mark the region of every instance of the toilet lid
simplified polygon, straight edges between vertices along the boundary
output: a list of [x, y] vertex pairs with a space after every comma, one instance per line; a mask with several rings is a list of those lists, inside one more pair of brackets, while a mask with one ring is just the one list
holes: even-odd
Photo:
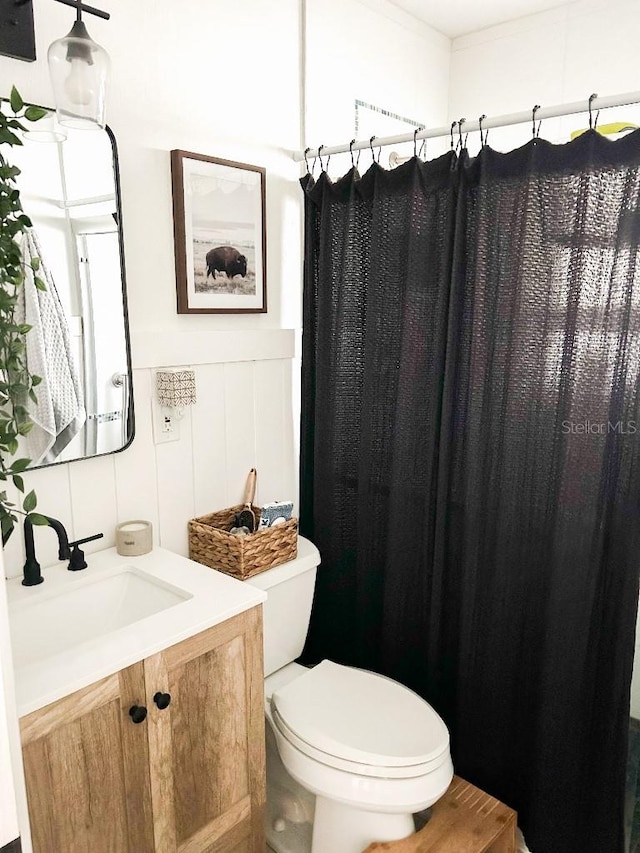
[[340, 665], [326, 660], [276, 691], [272, 697], [272, 706], [289, 729], [301, 740], [330, 755], [367, 765], [397, 767], [425, 764], [440, 756], [449, 746], [448, 730], [432, 707], [411, 690], [386, 677], [370, 672]]

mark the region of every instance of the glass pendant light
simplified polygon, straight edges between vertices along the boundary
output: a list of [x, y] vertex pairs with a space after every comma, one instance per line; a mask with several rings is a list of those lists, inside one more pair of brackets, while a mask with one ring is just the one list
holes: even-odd
[[48, 49], [48, 61], [56, 105], [56, 110], [59, 123], [64, 126], [81, 129], [104, 129], [106, 121], [106, 95], [110, 62], [107, 52], [91, 38], [81, 17], [83, 7], [77, 2], [77, 18], [70, 32], [64, 37], [53, 42]]

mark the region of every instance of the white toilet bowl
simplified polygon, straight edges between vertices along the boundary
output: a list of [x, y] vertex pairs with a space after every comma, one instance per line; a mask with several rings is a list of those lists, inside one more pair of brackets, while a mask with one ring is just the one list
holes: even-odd
[[313, 543], [299, 536], [297, 558], [252, 577], [245, 581], [268, 592], [264, 608], [265, 711], [267, 720], [267, 793], [266, 826], [267, 844], [277, 853], [360, 853], [373, 841], [395, 841], [414, 832], [412, 814], [433, 804], [445, 793], [453, 776], [447, 728], [429, 704], [407, 688], [382, 676], [325, 661], [310, 670], [293, 663], [301, 654], [309, 622], [319, 555]]
[[299, 848], [302, 853], [361, 853], [370, 842], [396, 840], [414, 832], [412, 814], [433, 804], [444, 794], [453, 776], [448, 733], [442, 721], [429, 704], [400, 684], [376, 674], [324, 661], [313, 669], [287, 667], [291, 681], [278, 674], [280, 683], [266, 703], [267, 723], [275, 739], [279, 756], [287, 772], [307, 791], [316, 795], [311, 848]]

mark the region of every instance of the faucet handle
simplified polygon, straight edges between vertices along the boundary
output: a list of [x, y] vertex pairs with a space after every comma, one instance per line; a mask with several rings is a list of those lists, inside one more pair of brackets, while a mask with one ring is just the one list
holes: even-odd
[[85, 569], [88, 565], [84, 557], [84, 551], [80, 549], [78, 544], [74, 543], [70, 556], [68, 568], [69, 571], [79, 571]]
[[79, 545], [102, 538], [104, 534], [100, 533], [71, 542], [69, 544], [72, 549], [68, 569], [70, 571], [79, 571], [85, 569], [88, 565], [84, 557], [84, 551], [78, 547]]

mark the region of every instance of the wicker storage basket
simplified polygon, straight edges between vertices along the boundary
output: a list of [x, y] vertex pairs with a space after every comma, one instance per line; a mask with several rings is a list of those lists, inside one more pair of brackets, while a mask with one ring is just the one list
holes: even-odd
[[[297, 554], [297, 519], [293, 518], [284, 523], [258, 531], [243, 537], [232, 535], [229, 531], [234, 526], [236, 513], [244, 509], [242, 504], [210, 514], [198, 517], [188, 522], [189, 556], [193, 560], [242, 580], [295, 558]], [[252, 506], [256, 519], [260, 517], [261, 507]]]

